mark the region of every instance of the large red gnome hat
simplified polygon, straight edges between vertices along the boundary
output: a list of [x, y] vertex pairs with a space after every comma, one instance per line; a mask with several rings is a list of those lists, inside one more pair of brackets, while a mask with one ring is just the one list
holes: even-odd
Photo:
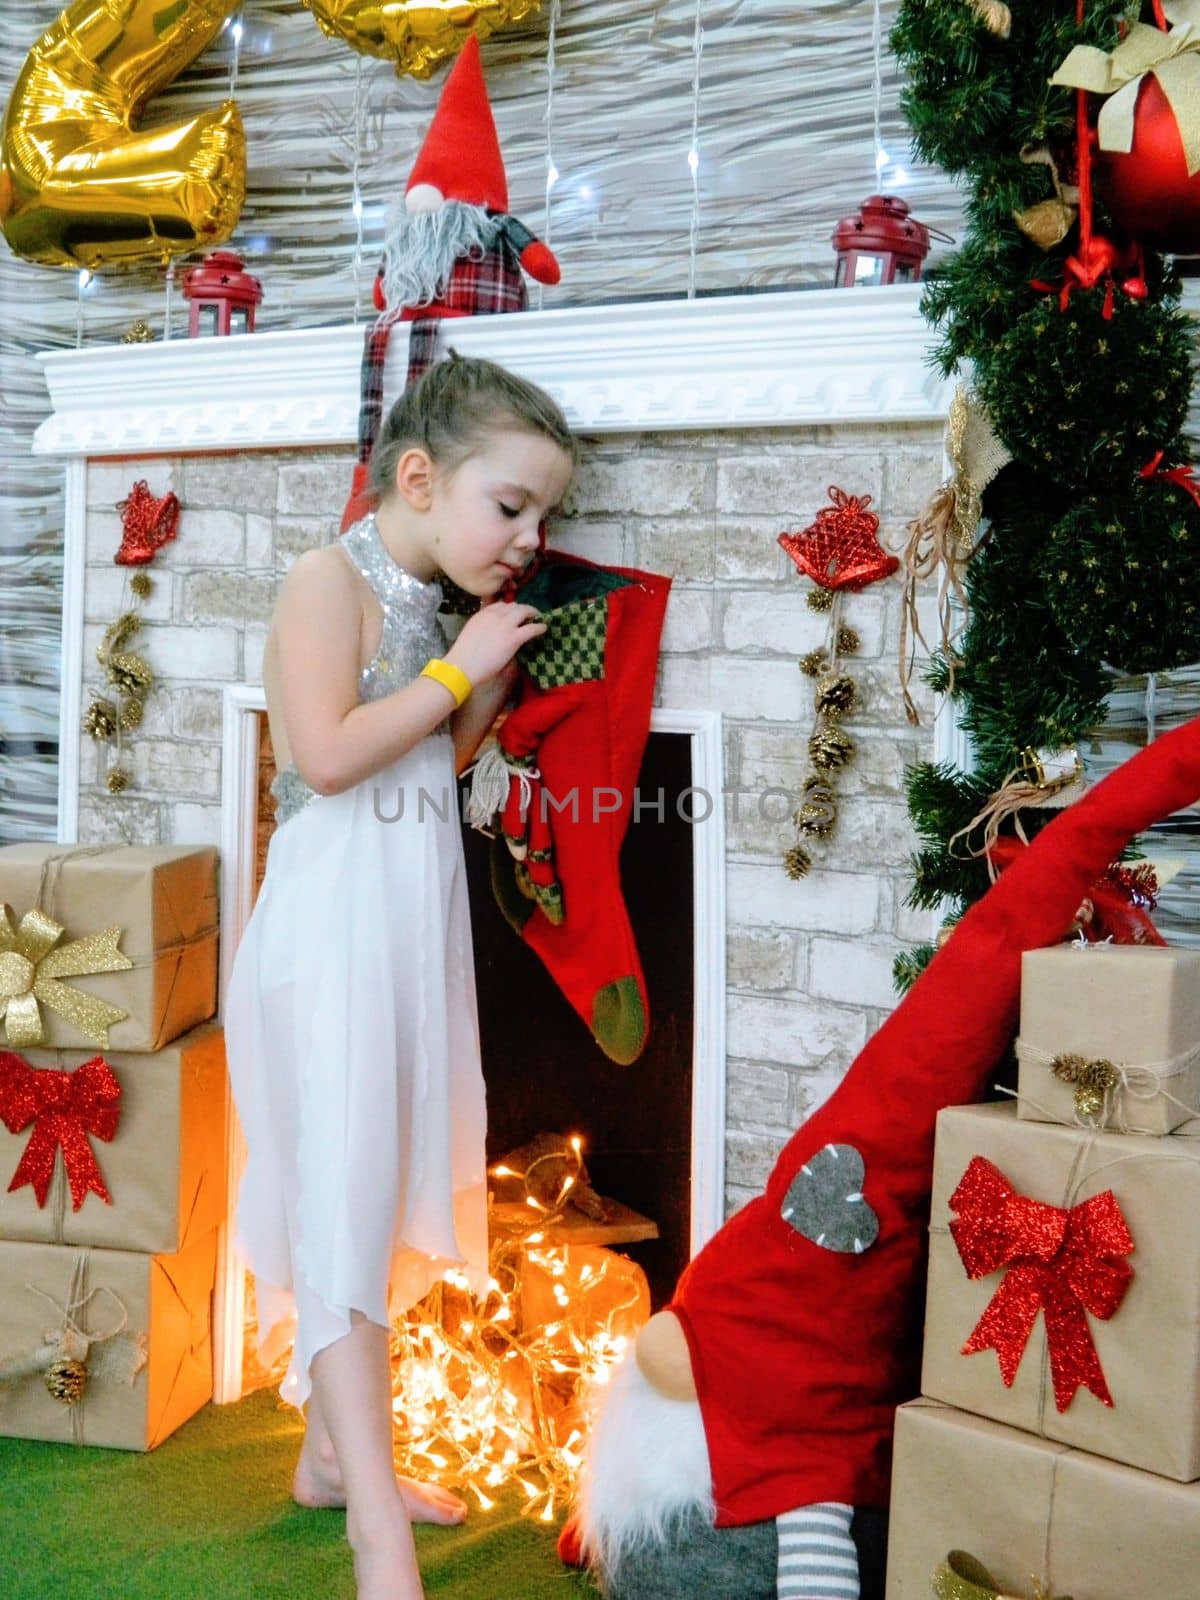
[[707, 1438], [719, 1527], [767, 1519], [799, 1506], [832, 1500], [866, 1506], [887, 1504], [894, 1409], [919, 1391], [922, 1291], [936, 1115], [944, 1106], [977, 1101], [1017, 1025], [1022, 952], [1059, 942], [1093, 881], [1135, 834], [1200, 796], [1200, 718], [1152, 743], [1050, 823], [962, 920], [903, 1002], [861, 1052], [838, 1088], [783, 1149], [764, 1193], [733, 1217], [683, 1272], [672, 1307], [686, 1333]]
[[497, 132], [482, 70], [478, 38], [470, 35], [445, 82], [436, 111], [406, 185], [406, 193], [419, 185], [432, 185], [447, 200], [456, 200], [502, 212], [508, 211], [507, 180]]

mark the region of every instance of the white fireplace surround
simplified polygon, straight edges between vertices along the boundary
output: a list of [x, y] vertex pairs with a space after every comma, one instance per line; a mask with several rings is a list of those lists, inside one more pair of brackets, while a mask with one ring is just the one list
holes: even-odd
[[[456, 321], [449, 335], [462, 354], [490, 356], [542, 385], [559, 400], [575, 430], [588, 435], [931, 422], [945, 417], [951, 388], [928, 363], [929, 333], [919, 313], [919, 287], [775, 293], [568, 309]], [[93, 347], [41, 355], [53, 409], [35, 435], [35, 452], [66, 457], [61, 727], [78, 728], [81, 712], [87, 461], [99, 458], [352, 445], [356, 437], [363, 324], [241, 337]], [[720, 1225], [723, 1205], [725, 1065], [725, 845], [722, 806], [695, 836], [695, 981], [692, 1248], [697, 1249]], [[226, 688], [222, 767], [222, 985], [251, 905], [260, 687]], [[216, 1300], [216, 1399], [236, 1399], [241, 1389], [243, 1276], [234, 1263], [229, 1225], [222, 1232]], [[724, 791], [720, 711], [662, 709], [655, 711], [651, 729], [687, 733], [692, 742], [693, 784], [717, 797]], [[67, 738], [60, 753], [59, 835], [63, 843], [78, 839], [79, 741]], [[400, 325], [390, 341], [384, 403], [400, 391], [406, 364], [406, 329]], [[951, 716], [941, 715], [934, 726], [936, 758], [964, 761]], [[240, 1147], [231, 1145], [231, 1217]]]
[[[543, 386], [562, 404], [573, 427], [587, 434], [921, 421], [945, 415], [948, 386], [927, 363], [929, 332], [919, 313], [919, 285], [884, 288], [781, 292], [574, 308], [454, 320], [445, 337], [463, 354], [495, 359]], [[35, 435], [34, 452], [80, 457], [351, 444], [357, 435], [360, 361], [365, 324], [231, 337], [92, 347], [40, 355], [53, 409]], [[384, 401], [399, 392], [407, 362], [407, 327], [399, 324], [389, 342]]]

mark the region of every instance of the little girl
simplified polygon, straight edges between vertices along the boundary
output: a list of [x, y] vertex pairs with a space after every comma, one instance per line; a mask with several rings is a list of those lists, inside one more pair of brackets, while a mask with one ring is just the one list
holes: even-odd
[[[225, 1033], [233, 1092], [249, 1151], [237, 1209], [237, 1243], [256, 1276], [260, 1348], [269, 1362], [295, 1331], [282, 1397], [309, 1410], [292, 1492], [303, 1505], [345, 1505], [360, 1600], [419, 1600], [422, 1591], [409, 1521], [461, 1522], [467, 1507], [448, 1491], [394, 1475], [388, 1325], [455, 1265], [480, 1293], [487, 1287], [485, 1113], [466, 884], [455, 782], [503, 706], [515, 678], [517, 649], [546, 631], [533, 607], [497, 599], [536, 555], [540, 525], [566, 492], [577, 451], [560, 408], [542, 391], [490, 362], [455, 358], [431, 368], [391, 409], [370, 462], [378, 508], [329, 545], [300, 556], [281, 587], [264, 657], [264, 683], [278, 775], [271, 787], [279, 805], [262, 888], [236, 954], [226, 1000]], [[484, 602], [448, 650], [438, 614], [440, 573]]]

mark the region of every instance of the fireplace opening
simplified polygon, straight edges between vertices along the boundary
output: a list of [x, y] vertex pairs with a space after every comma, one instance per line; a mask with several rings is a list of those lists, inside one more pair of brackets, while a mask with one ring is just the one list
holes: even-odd
[[[416, 1437], [396, 1442], [403, 1471], [429, 1471], [428, 1450], [455, 1462], [438, 1480], [470, 1486], [478, 1496], [516, 1471], [530, 1469], [538, 1494], [526, 1511], [540, 1516], [571, 1491], [579, 1466], [587, 1398], [652, 1310], [664, 1305], [689, 1257], [719, 1222], [724, 1034], [719, 1001], [723, 969], [723, 848], [720, 805], [719, 724], [687, 713], [656, 712], [638, 781], [639, 806], [631, 817], [619, 864], [624, 897], [644, 971], [650, 1006], [650, 1032], [641, 1058], [622, 1067], [606, 1058], [539, 960], [502, 917], [490, 887], [490, 839], [464, 825], [482, 1055], [489, 1111], [488, 1168], [541, 1135], [579, 1136], [592, 1190], [621, 1209], [596, 1226], [578, 1207], [555, 1204], [545, 1230], [532, 1211], [514, 1228], [511, 1213], [522, 1211], [527, 1184], [509, 1186], [510, 1217], [502, 1217], [505, 1180], [493, 1178], [492, 1289], [486, 1302], [470, 1303], [452, 1275], [393, 1327], [393, 1363], [399, 1388], [442, 1397], [421, 1415]], [[226, 902], [242, 926], [261, 885], [275, 814], [269, 790], [276, 768], [260, 690], [228, 696], [226, 757], [230, 765]], [[220, 1297], [222, 1398], [280, 1382], [288, 1358], [280, 1343], [258, 1362], [253, 1278], [230, 1255]], [[485, 1388], [493, 1397], [486, 1415], [467, 1420], [464, 1411]], [[231, 1152], [231, 1210], [244, 1152], [238, 1139]], [[457, 1461], [468, 1447], [481, 1473]]]
[[648, 740], [638, 784], [641, 806], [631, 819], [619, 862], [624, 897], [643, 967], [650, 1007], [650, 1030], [644, 1053], [628, 1067], [615, 1064], [604, 1054], [540, 961], [504, 919], [491, 892], [488, 838], [468, 827], [463, 830], [473, 933], [482, 1061], [487, 1092], [489, 1166], [543, 1132], [580, 1135], [591, 1185], [599, 1194], [631, 1208], [657, 1224], [659, 1238], [616, 1244], [645, 1270], [655, 1310], [665, 1303], [689, 1257], [691, 1225], [693, 1010], [693, 812], [702, 817], [708, 798], [692, 795], [692, 741], [686, 734], [653, 731]]

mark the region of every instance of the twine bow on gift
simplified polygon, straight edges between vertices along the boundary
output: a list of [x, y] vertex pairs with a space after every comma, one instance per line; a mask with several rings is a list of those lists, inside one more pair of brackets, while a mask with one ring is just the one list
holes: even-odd
[[[931, 1589], [937, 1600], [1026, 1600], [1026, 1597], [1013, 1595], [1001, 1590], [986, 1567], [967, 1552], [954, 1549], [932, 1575]], [[1040, 1580], [1034, 1578], [1032, 1593], [1028, 1600], [1071, 1600], [1071, 1596], [1054, 1596]]]
[[56, 1151], [61, 1146], [75, 1211], [79, 1211], [89, 1191], [96, 1193], [105, 1203], [113, 1204], [88, 1138], [89, 1134], [109, 1142], [117, 1131], [121, 1090], [115, 1074], [101, 1055], [70, 1071], [36, 1069], [12, 1052], [0, 1052], [0, 1120], [16, 1135], [33, 1123], [33, 1130], [8, 1188], [11, 1193], [28, 1183], [34, 1190], [39, 1207], [45, 1206], [53, 1172]]
[[1136, 1247], [1111, 1189], [1067, 1210], [1023, 1197], [996, 1166], [981, 1156], [974, 1156], [949, 1202], [957, 1215], [949, 1227], [968, 1275], [973, 1281], [1007, 1267], [1006, 1274], [961, 1352], [966, 1355], [994, 1347], [1005, 1386], [1012, 1387], [1039, 1309], [1044, 1313], [1048, 1353], [1057, 1409], [1065, 1411], [1082, 1385], [1108, 1406], [1113, 1405], [1085, 1312], [1107, 1321], [1119, 1308], [1134, 1272], [1122, 1258]]
[[135, 963], [117, 948], [122, 930], [117, 925], [60, 945], [65, 927], [39, 908], [28, 910], [17, 923], [10, 905], [0, 903], [0, 1020], [4, 1021], [8, 1045], [18, 1048], [38, 1046], [46, 1040], [40, 1008], [43, 1004], [72, 1024], [90, 1043], [108, 1049], [108, 1027], [128, 1017], [128, 1013], [96, 996], [60, 982], [61, 978], [129, 970]]
[[1129, 154], [1133, 146], [1135, 110], [1143, 76], [1153, 73], [1176, 118], [1189, 177], [1200, 167], [1200, 0], [1178, 0], [1162, 7], [1166, 18], [1174, 25], [1167, 31], [1135, 22], [1111, 54], [1089, 45], [1075, 46], [1049, 81], [1052, 85], [1070, 87], [1107, 97], [1097, 119], [1097, 136], [1101, 149]]

